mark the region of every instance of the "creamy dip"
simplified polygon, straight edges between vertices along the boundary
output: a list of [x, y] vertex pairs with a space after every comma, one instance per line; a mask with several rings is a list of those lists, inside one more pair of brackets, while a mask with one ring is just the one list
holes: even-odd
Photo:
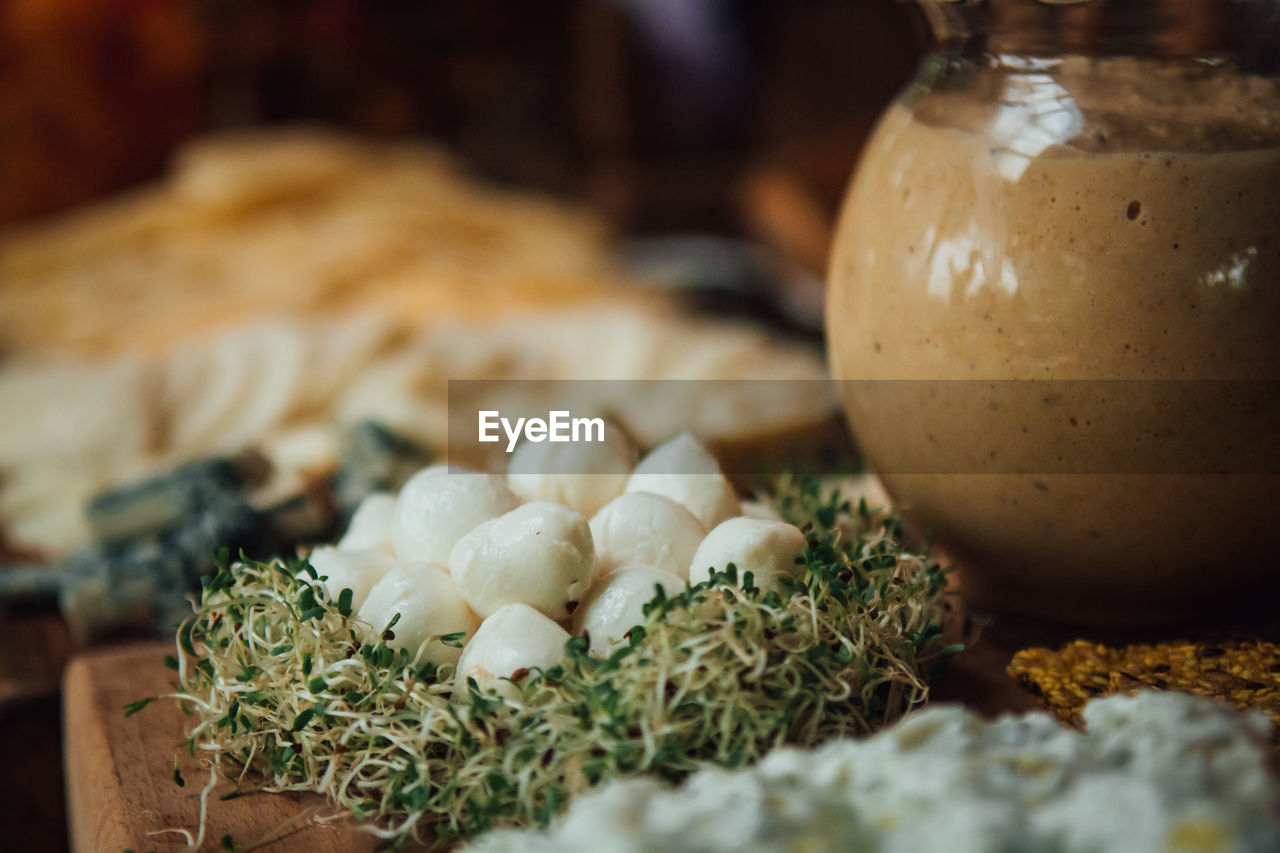
[[858, 439], [898, 499], [915, 508], [967, 564], [966, 586], [980, 601], [1067, 620], [1124, 623], [1235, 613], [1235, 593], [1277, 588], [1273, 533], [1280, 525], [1280, 466], [1275, 458], [1280, 416], [1272, 387], [1252, 380], [1280, 380], [1280, 95], [1275, 82], [1211, 66], [1164, 66], [1137, 60], [1067, 60], [1055, 66], [977, 69], [950, 79], [945, 87], [910, 95], [888, 112], [865, 151], [842, 216], [831, 263], [827, 326], [833, 373], [840, 380], [949, 380], [945, 382], [845, 382], [841, 392]]
[[1242, 716], [1226, 704], [1184, 695], [1148, 693], [1095, 700], [1084, 711], [1087, 733], [1065, 729], [1044, 712], [986, 722], [958, 707], [932, 706], [865, 740], [837, 740], [813, 750], [777, 749], [751, 769], [703, 769], [673, 790], [650, 778], [613, 781], [576, 797], [565, 815], [546, 832], [498, 831], [484, 836], [468, 850], [478, 853], [782, 853], [821, 851], [989, 853], [1141, 853], [1204, 851], [1263, 853], [1280, 846], [1280, 780], [1269, 767], [1268, 725], [1261, 715]]

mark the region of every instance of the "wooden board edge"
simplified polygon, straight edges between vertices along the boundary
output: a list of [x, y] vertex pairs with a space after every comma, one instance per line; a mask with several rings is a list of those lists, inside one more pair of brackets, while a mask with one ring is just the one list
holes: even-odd
[[[129, 843], [118, 817], [123, 811], [124, 803], [119, 776], [115, 769], [111, 746], [103, 717], [91, 711], [97, 708], [97, 698], [90, 669], [92, 657], [76, 657], [69, 663], [63, 679], [64, 713], [63, 723], [65, 784], [68, 809], [68, 836], [72, 853], [89, 853], [100, 850], [124, 851]], [[96, 768], [95, 773], [81, 772], [83, 767]], [[131, 647], [130, 652], [136, 653], [136, 647]]]

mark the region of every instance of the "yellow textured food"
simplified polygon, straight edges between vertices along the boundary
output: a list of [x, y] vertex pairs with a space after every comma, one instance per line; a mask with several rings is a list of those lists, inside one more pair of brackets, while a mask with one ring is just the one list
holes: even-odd
[[1114, 647], [1078, 640], [1055, 651], [1045, 648], [1031, 648], [1016, 653], [1008, 667], [1008, 674], [1021, 685], [1037, 695], [1042, 704], [1065, 723], [1080, 726], [1082, 706], [1094, 697], [1143, 689], [1183, 692], [1229, 702], [1241, 709], [1259, 709], [1275, 723], [1277, 741], [1280, 745], [1280, 645], [1260, 640], [1214, 643], [1172, 642]]

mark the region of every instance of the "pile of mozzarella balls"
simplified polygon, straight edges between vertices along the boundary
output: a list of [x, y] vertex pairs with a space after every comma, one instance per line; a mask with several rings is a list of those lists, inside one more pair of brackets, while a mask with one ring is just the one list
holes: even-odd
[[[466, 696], [467, 678], [514, 701], [520, 694], [512, 682], [534, 667], [546, 669], [562, 661], [569, 633], [588, 635], [591, 653], [604, 656], [628, 641], [629, 629], [644, 622], [642, 609], [659, 587], [673, 595], [733, 564], [741, 577], [749, 571], [760, 589], [777, 588], [780, 575], [797, 572], [806, 541], [803, 533], [760, 504], [741, 503], [713, 456], [693, 437], [684, 433], [656, 448], [637, 465], [635, 448], [621, 431], [609, 424], [602, 442], [569, 444], [523, 443], [512, 456], [506, 477], [435, 464], [416, 473], [396, 495], [374, 494], [362, 501], [339, 544], [315, 548], [308, 557], [333, 601], [347, 587], [358, 618], [379, 633], [399, 614], [386, 643], [433, 662], [456, 664], [455, 696]], [[430, 638], [465, 633], [462, 650]]]

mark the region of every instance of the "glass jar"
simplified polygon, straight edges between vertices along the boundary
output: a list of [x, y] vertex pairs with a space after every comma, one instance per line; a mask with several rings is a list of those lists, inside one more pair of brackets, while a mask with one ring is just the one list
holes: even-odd
[[1280, 328], [1280, 2], [1264, 0], [927, 0], [924, 5], [939, 43], [870, 138], [846, 197], [831, 258], [827, 312], [829, 358], [856, 439], [896, 499], [913, 510], [961, 564], [963, 588], [979, 609], [1006, 610], [1060, 621], [1118, 626], [1240, 620], [1274, 609], [1280, 581], [1275, 534], [1280, 528]]

